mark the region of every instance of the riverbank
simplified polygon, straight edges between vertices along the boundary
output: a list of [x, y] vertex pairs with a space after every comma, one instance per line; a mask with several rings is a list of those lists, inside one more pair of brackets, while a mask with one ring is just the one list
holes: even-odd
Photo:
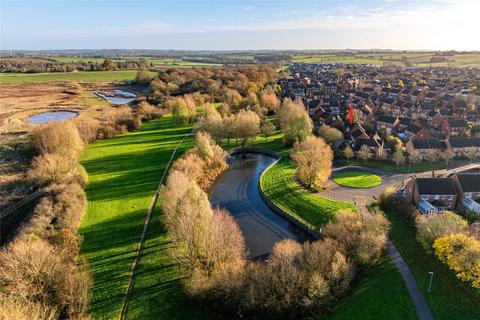
[[[351, 319], [352, 314], [358, 315], [358, 319], [391, 319], [395, 320], [416, 319], [415, 309], [411, 300], [409, 294], [401, 276], [390, 257], [386, 255], [375, 266], [359, 277], [358, 281], [353, 287], [350, 293], [337, 304], [330, 313], [321, 319], [335, 320], [340, 319]], [[258, 136], [251, 146], [270, 149], [282, 156], [281, 160], [263, 173], [261, 185], [268, 197], [274, 196], [278, 200], [275, 204], [289, 211], [318, 230], [343, 206], [353, 208], [353, 204], [339, 202], [331, 199], [323, 198], [317, 194], [311, 193], [297, 184], [295, 177], [295, 168], [289, 159], [289, 148], [281, 144], [282, 135], [278, 133], [267, 141]]]

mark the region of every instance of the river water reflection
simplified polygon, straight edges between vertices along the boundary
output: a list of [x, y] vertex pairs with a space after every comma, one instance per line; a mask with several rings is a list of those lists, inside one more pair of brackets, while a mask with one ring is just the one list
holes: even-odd
[[302, 242], [310, 238], [299, 228], [287, 220], [281, 217], [268, 207], [262, 199], [259, 190], [259, 184], [261, 173], [276, 159], [268, 155], [252, 153], [239, 153], [231, 156], [229, 162], [230, 166], [217, 180], [211, 192], [210, 197], [211, 203], [215, 207], [227, 208], [237, 221], [244, 236], [251, 260], [262, 258], [270, 253], [275, 242], [288, 238]]

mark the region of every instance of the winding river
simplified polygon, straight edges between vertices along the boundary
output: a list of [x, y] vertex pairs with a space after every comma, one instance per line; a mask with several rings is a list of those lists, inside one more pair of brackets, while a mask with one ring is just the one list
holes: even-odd
[[259, 190], [259, 183], [262, 172], [272, 163], [276, 160], [274, 157], [262, 154], [252, 153], [239, 153], [231, 156], [229, 162], [229, 167], [217, 180], [210, 194], [210, 200], [213, 206], [227, 209], [236, 219], [245, 238], [247, 248], [251, 259], [261, 259], [266, 257], [270, 253], [275, 242], [288, 238], [302, 242], [310, 238], [305, 232], [287, 220], [281, 217], [268, 207], [262, 199]]

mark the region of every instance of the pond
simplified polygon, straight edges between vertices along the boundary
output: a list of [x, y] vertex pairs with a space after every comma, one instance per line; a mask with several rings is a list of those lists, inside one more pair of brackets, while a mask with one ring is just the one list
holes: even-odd
[[115, 89], [110, 93], [100, 92], [96, 92], [95, 94], [102, 98], [106, 99], [106, 100], [115, 105], [119, 105], [128, 104], [135, 100], [137, 96], [136, 94], [131, 92], [120, 89]]
[[29, 124], [41, 124], [53, 121], [57, 121], [62, 122], [74, 118], [78, 115], [76, 112], [66, 111], [59, 111], [57, 112], [46, 112], [29, 117], [26, 121]]
[[250, 259], [261, 259], [266, 257], [271, 251], [274, 244], [278, 241], [289, 238], [302, 242], [312, 239], [302, 230], [270, 209], [262, 199], [259, 190], [260, 176], [267, 167], [276, 160], [274, 157], [262, 154], [250, 153], [239, 153], [231, 156], [228, 169], [218, 178], [210, 194], [210, 200], [213, 207], [219, 207], [227, 209], [237, 221], [245, 239]]

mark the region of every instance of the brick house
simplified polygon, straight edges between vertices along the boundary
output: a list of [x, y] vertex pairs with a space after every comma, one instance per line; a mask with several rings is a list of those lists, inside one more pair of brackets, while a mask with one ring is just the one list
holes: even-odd
[[467, 137], [450, 137], [446, 142], [447, 145], [453, 156], [454, 157], [461, 157], [469, 153], [473, 153], [476, 157], [480, 156], [480, 138], [476, 137], [469, 138]]
[[459, 202], [464, 199], [471, 199], [475, 201], [480, 199], [480, 173], [456, 173], [452, 178], [457, 188], [458, 194], [458, 200]]
[[468, 125], [466, 121], [462, 119], [447, 119], [449, 120], [444, 120], [442, 123], [442, 130], [445, 134], [449, 134], [453, 135], [460, 134], [464, 133], [468, 127]]
[[423, 201], [427, 202], [431, 205], [436, 208], [437, 211], [452, 210], [456, 208], [458, 192], [453, 179], [449, 178], [417, 178], [409, 181], [406, 186], [406, 197], [416, 205], [418, 205]]
[[441, 141], [435, 138], [428, 139], [417, 139], [409, 140], [406, 144], [406, 150], [410, 155], [414, 154], [418, 155], [419, 159], [421, 160], [425, 159], [425, 156], [430, 153], [439, 154], [443, 150], [447, 148], [447, 147], [444, 141]]

